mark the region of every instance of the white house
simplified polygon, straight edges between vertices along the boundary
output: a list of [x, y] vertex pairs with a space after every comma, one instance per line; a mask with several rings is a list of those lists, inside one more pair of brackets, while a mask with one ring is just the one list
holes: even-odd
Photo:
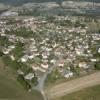
[[89, 59], [93, 62], [96, 62], [98, 60], [94, 58]]
[[59, 67], [63, 67], [65, 62], [64, 60], [60, 60], [58, 64]]
[[48, 63], [42, 63], [41, 66], [42, 68], [47, 69], [48, 69], [49, 66]]
[[54, 60], [53, 58], [50, 62], [50, 63], [55, 64], [56, 62], [55, 58]]
[[28, 58], [28, 55], [24, 55], [21, 59], [21, 62], [27, 62]]
[[30, 80], [33, 78], [34, 78], [35, 74], [34, 76], [34, 73], [30, 73], [26, 75], [25, 78], [25, 79]]
[[100, 47], [98, 50], [98, 53], [100, 53]]
[[73, 72], [70, 72], [70, 71], [63, 76], [66, 78], [73, 77]]
[[43, 59], [47, 59], [48, 57], [48, 53], [47, 52], [43, 52], [42, 55]]
[[10, 54], [8, 53], [12, 50], [5, 48], [1, 51], [5, 54]]
[[80, 62], [79, 65], [80, 69], [81, 68], [87, 69], [88, 67], [87, 63], [85, 62]]
[[10, 57], [14, 62], [15, 58], [13, 55], [10, 55]]

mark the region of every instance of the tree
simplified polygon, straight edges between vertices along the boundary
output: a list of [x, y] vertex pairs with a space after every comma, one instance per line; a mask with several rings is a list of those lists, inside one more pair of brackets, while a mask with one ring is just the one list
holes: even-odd
[[80, 70], [79, 66], [76, 66], [75, 69], [76, 74], [79, 75], [80, 74]]
[[14, 69], [15, 71], [22, 67], [20, 62], [15, 61], [17, 60], [13, 61], [12, 61], [10, 57], [5, 55], [5, 56], [2, 57], [3, 61], [5, 65]]
[[6, 66], [10, 66], [12, 62], [11, 58], [8, 56], [6, 55], [2, 57], [2, 59], [4, 63]]
[[0, 35], [0, 46], [7, 46], [12, 44], [6, 37], [2, 36], [2, 38]]
[[41, 62], [41, 59], [38, 57], [36, 57], [32, 60], [35, 61], [33, 62], [37, 64]]
[[28, 91], [31, 87], [31, 85], [25, 80], [23, 75], [18, 75], [17, 80], [24, 88], [24, 89]]
[[16, 48], [12, 50], [13, 53], [16, 58], [17, 59], [21, 57], [23, 55], [24, 47], [23, 43], [19, 42], [18, 42], [15, 47]]
[[38, 80], [37, 77], [33, 77], [35, 78], [32, 78], [31, 83], [34, 83], [32, 84], [36, 85], [38, 84]]
[[0, 57], [2, 57], [4, 55], [0, 50]]
[[21, 69], [21, 67], [20, 63], [16, 61], [12, 61], [11, 65], [10, 65], [13, 69], [18, 70], [20, 67]]
[[46, 77], [48, 77], [46, 81], [47, 81], [47, 83], [51, 82], [50, 83], [54, 82], [59, 79], [62, 78], [62, 77], [58, 70], [57, 69], [53, 71], [51, 72], [53, 73], [48, 74], [48, 76]]
[[100, 62], [96, 62], [95, 64], [95, 68], [98, 70], [100, 70]]

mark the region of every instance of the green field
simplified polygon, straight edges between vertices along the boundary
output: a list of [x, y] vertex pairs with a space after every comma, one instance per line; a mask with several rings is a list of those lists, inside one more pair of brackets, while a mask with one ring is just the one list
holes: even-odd
[[54, 99], [57, 100], [100, 100], [100, 85], [96, 86], [95, 86], [84, 89], [77, 92], [75, 92], [71, 94], [69, 94], [60, 98]]
[[25, 91], [21, 85], [17, 82], [15, 77], [17, 77], [13, 74], [15, 73], [10, 69], [4, 66], [0, 58], [0, 100], [43, 100], [43, 99], [40, 93], [36, 91], [29, 92]]

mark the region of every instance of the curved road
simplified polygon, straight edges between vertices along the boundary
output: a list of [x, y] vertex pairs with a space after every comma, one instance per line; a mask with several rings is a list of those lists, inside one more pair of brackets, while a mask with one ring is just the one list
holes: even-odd
[[[44, 87], [45, 81], [47, 77], [47, 75], [51, 73], [56, 66], [57, 68], [57, 65], [59, 61], [60, 60], [56, 61], [55, 65], [54, 65], [48, 69], [46, 73], [44, 73], [44, 74], [40, 79], [38, 82], [38, 85], [37, 86], [33, 86], [32, 90], [33, 89], [40, 91], [43, 96], [44, 100], [48, 100], [48, 98], [45, 94]], [[61, 58], [60, 57], [60, 59], [61, 59]]]
[[49, 88], [44, 92], [46, 92], [49, 99], [49, 100], [53, 99], [57, 97], [60, 97], [73, 92], [80, 90], [84, 88], [85, 88], [96, 85], [100, 84], [100, 72], [95, 72], [97, 73], [90, 74], [90, 75], [79, 78], [66, 82], [59, 84]]

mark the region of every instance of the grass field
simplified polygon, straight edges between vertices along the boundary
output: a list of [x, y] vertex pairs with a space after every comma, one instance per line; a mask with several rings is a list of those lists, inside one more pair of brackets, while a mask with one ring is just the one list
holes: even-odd
[[14, 73], [12, 70], [4, 66], [4, 65], [1, 60], [0, 58], [0, 100], [43, 100], [43, 99], [40, 93], [36, 91], [29, 92], [25, 91], [21, 85], [16, 81]]
[[96, 32], [99, 30], [100, 30], [100, 22], [95, 23], [97, 22], [88, 22], [87, 25], [89, 31]]
[[100, 100], [100, 85], [95, 86], [91, 87], [78, 91], [79, 92], [75, 92], [71, 94], [69, 94], [60, 98], [54, 99], [57, 100]]

